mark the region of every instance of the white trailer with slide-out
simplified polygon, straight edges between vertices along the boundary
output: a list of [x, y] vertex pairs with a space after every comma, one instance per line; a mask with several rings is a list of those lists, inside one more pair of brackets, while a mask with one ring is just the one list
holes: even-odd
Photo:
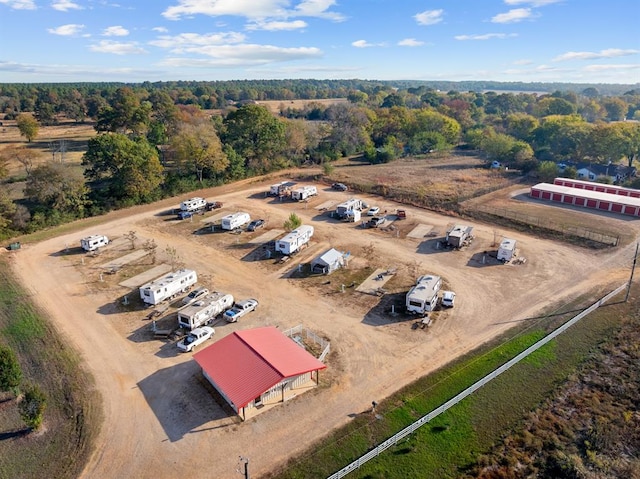
[[406, 308], [409, 313], [421, 315], [425, 315], [436, 308], [439, 299], [438, 292], [440, 291], [442, 282], [440, 276], [430, 275], [424, 275], [419, 277], [415, 284], [409, 291], [406, 296]]
[[234, 299], [232, 295], [219, 292], [213, 292], [178, 311], [178, 322], [179, 326], [190, 330], [209, 324], [219, 315], [234, 305]]
[[147, 304], [152, 305], [158, 304], [167, 299], [171, 299], [179, 294], [188, 292], [197, 281], [197, 275], [195, 271], [186, 269], [180, 269], [180, 270], [168, 273], [152, 281], [141, 286], [139, 290], [141, 299]]
[[314, 232], [314, 227], [307, 225], [302, 225], [292, 231], [281, 239], [276, 241], [275, 246], [275, 250], [285, 255], [290, 255], [298, 251], [309, 242]]

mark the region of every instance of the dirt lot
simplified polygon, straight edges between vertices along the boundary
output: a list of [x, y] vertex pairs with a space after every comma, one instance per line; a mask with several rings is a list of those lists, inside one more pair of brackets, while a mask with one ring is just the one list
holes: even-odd
[[[104, 400], [105, 419], [95, 452], [82, 477], [92, 478], [237, 477], [238, 456], [249, 457], [252, 477], [258, 477], [304, 451], [313, 442], [397, 389], [524, 320], [596, 286], [616, 286], [627, 280], [633, 252], [630, 247], [596, 251], [586, 250], [501, 230], [519, 242], [519, 256], [528, 259], [524, 264], [501, 264], [494, 260], [496, 232], [491, 225], [473, 224], [475, 237], [470, 247], [455, 252], [437, 246], [449, 223], [460, 221], [407, 207], [407, 219], [395, 221], [396, 204], [360, 196], [387, 211], [389, 229], [363, 229], [353, 223], [342, 223], [330, 217], [331, 206], [351, 196], [319, 185], [319, 196], [306, 203], [281, 202], [264, 196], [268, 183], [247, 183], [192, 194], [223, 201], [225, 208], [181, 222], [166, 212], [184, 198], [107, 215], [102, 226], [26, 246], [12, 254], [14, 269], [60, 330], [82, 354]], [[148, 257], [122, 267], [116, 274], [105, 274], [100, 266], [132, 252], [130, 243], [122, 236], [131, 230], [137, 231], [137, 248], [150, 237], [158, 244], [157, 264], [166, 259], [165, 248], [174, 247], [185, 266], [197, 270], [203, 285], [241, 297], [256, 297], [260, 302], [259, 309], [233, 324], [217, 324], [214, 341], [236, 330], [271, 324], [283, 329], [302, 324], [331, 341], [331, 351], [320, 387], [244, 422], [227, 414], [210, 396], [191, 354], [179, 354], [171, 341], [153, 339], [146, 311], [136, 302], [137, 292], [117, 284], [154, 266]], [[414, 329], [415, 319], [387, 314], [388, 298], [407, 290], [418, 274], [441, 274], [446, 286], [457, 293], [455, 309], [433, 313], [434, 324], [428, 329]], [[265, 233], [280, 228], [292, 210], [317, 229], [310, 247], [285, 264], [258, 258]], [[348, 269], [323, 278], [300, 278], [296, 268], [330, 247], [352, 253]], [[267, 220], [267, 228], [251, 233], [234, 234], [211, 231], [206, 220], [217, 214], [241, 210]], [[384, 285], [389, 295], [381, 297], [355, 292], [355, 287], [378, 268], [393, 269], [396, 274]], [[85, 256], [78, 248], [80, 237], [101, 233], [115, 240], [96, 257]], [[638, 234], [636, 221], [624, 224]], [[124, 295], [133, 301], [127, 306], [121, 305]]]

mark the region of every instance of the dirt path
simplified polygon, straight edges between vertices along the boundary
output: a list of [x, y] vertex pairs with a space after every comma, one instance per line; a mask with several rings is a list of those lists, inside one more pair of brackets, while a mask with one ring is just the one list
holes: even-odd
[[[265, 185], [247, 181], [240, 192], [238, 185], [206, 193], [224, 202], [229, 211], [244, 209], [256, 217], [268, 218], [268, 228], [279, 228], [292, 210], [317, 229], [313, 244], [305, 256], [311, 257], [331, 246], [353, 253], [354, 265], [367, 263], [398, 268], [398, 282], [412, 282], [411, 268], [441, 275], [457, 295], [456, 309], [440, 314], [429, 330], [412, 330], [410, 319], [382, 317], [370, 320], [379, 297], [338, 293], [338, 285], [309, 287], [299, 280], [283, 278], [295, 265], [276, 266], [271, 263], [246, 261], [246, 235], [192, 234], [203, 226], [196, 217], [192, 223], [172, 221], [161, 215], [175, 200], [109, 215], [101, 226], [27, 246], [13, 256], [14, 270], [68, 341], [80, 351], [103, 399], [105, 419], [93, 457], [82, 475], [87, 478], [237, 477], [238, 456], [250, 457], [252, 477], [258, 477], [307, 449], [313, 442], [399, 388], [513, 326], [514, 322], [536, 316], [543, 309], [601, 284], [618, 285], [627, 279], [632, 252], [628, 248], [594, 252], [512, 233], [528, 262], [521, 265], [482, 264], [483, 252], [492, 250], [496, 233], [491, 226], [475, 225], [475, 241], [467, 251], [436, 250], [434, 238], [413, 239], [404, 237], [413, 225], [424, 224], [442, 235], [452, 219], [409, 208], [406, 222], [398, 224], [400, 234], [358, 229], [354, 224], [338, 223], [313, 207], [329, 200], [342, 201], [349, 196], [320, 187], [320, 196], [308, 204], [281, 203], [262, 197]], [[238, 323], [216, 325], [216, 339], [240, 329], [272, 324], [284, 329], [301, 324], [330, 339], [332, 351], [321, 387], [242, 423], [224, 413], [203, 386], [200, 372], [189, 354], [179, 355], [173, 343], [150, 339], [144, 311], [125, 311], [117, 305], [125, 294], [138, 294], [117, 286], [116, 279], [100, 282], [95, 265], [104, 263], [105, 258], [87, 259], [83, 254], [65, 254], [65, 245], [76, 245], [83, 236], [97, 232], [117, 238], [134, 229], [140, 238], [154, 238], [162, 252], [169, 245], [177, 250], [188, 267], [196, 270], [205, 284], [238, 297], [257, 297], [261, 307]], [[131, 253], [128, 244], [120, 240], [102, 254], [116, 258]], [[375, 199], [376, 204], [392, 212], [396, 205]], [[361, 258], [367, 247], [373, 256]]]

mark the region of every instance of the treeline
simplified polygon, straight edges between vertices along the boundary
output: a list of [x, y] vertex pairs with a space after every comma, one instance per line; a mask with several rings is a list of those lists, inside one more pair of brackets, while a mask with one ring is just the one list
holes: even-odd
[[[89, 85], [18, 85], [3, 87], [0, 103], [5, 119], [15, 118], [22, 135], [29, 141], [37, 138], [39, 126], [65, 119], [93, 122], [98, 135], [90, 140], [83, 158], [84, 174], [75, 176], [67, 166], [49, 162], [35, 167], [34, 149], [20, 148], [0, 152], [0, 178], [6, 177], [8, 161], [18, 160], [26, 170], [25, 202], [12, 202], [0, 190], [0, 236], [5, 237], [124, 206], [153, 201], [166, 196], [304, 164], [322, 165], [330, 173], [332, 161], [344, 156], [361, 155], [371, 163], [387, 162], [406, 155], [427, 157], [430, 153], [468, 147], [484, 154], [486, 159], [525, 172], [534, 170], [551, 177], [558, 174], [557, 162], [623, 163], [632, 166], [640, 151], [640, 90], [630, 90], [619, 96], [604, 96], [593, 86], [579, 93], [558, 90], [549, 94], [441, 91], [423, 85], [394, 90], [381, 82], [303, 81], [223, 82], [228, 90], [214, 89], [216, 82], [184, 82], [144, 83], [132, 87], [113, 84]], [[311, 100], [299, 107], [282, 97], [278, 116], [247, 98], [278, 88], [289, 92], [311, 90], [319, 94], [325, 86], [325, 99], [334, 94], [349, 101], [323, 102]], [[223, 99], [224, 107], [213, 110], [202, 106], [203, 97]], [[565, 175], [576, 175], [575, 167], [564, 170]]]

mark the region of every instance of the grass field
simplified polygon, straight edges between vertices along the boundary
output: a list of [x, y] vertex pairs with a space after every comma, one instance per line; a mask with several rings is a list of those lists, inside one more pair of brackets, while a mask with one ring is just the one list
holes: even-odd
[[47, 396], [47, 407], [42, 428], [35, 432], [27, 431], [19, 416], [15, 398], [7, 392], [0, 402], [0, 477], [29, 479], [38, 477], [65, 478], [76, 478], [84, 466], [90, 452], [92, 441], [100, 426], [100, 408], [99, 398], [92, 385], [92, 380], [83, 371], [78, 357], [63, 342], [41, 313], [33, 307], [29, 297], [31, 293], [20, 287], [12, 277], [6, 258], [0, 258], [0, 342], [9, 346], [16, 352], [26, 381], [38, 384]]
[[[634, 302], [613, 304], [602, 308], [576, 324], [568, 331], [463, 401], [418, 430], [414, 435], [348, 476], [356, 478], [386, 478], [427, 477], [450, 478], [458, 477], [507, 432], [518, 425], [528, 412], [554, 393], [565, 378], [572, 374], [597, 346], [618, 331], [634, 305]], [[375, 409], [379, 419], [369, 411], [362, 412], [349, 425], [318, 445], [304, 457], [290, 463], [285, 471], [272, 477], [281, 479], [326, 477], [336, 471], [444, 402], [542, 337], [549, 328], [568, 318], [571, 314], [556, 314], [536, 321], [515, 335], [487, 345], [433, 374], [420, 380], [384, 401]], [[583, 298], [579, 307], [587, 306], [588, 301]], [[568, 305], [566, 311], [577, 309], [575, 305]]]

